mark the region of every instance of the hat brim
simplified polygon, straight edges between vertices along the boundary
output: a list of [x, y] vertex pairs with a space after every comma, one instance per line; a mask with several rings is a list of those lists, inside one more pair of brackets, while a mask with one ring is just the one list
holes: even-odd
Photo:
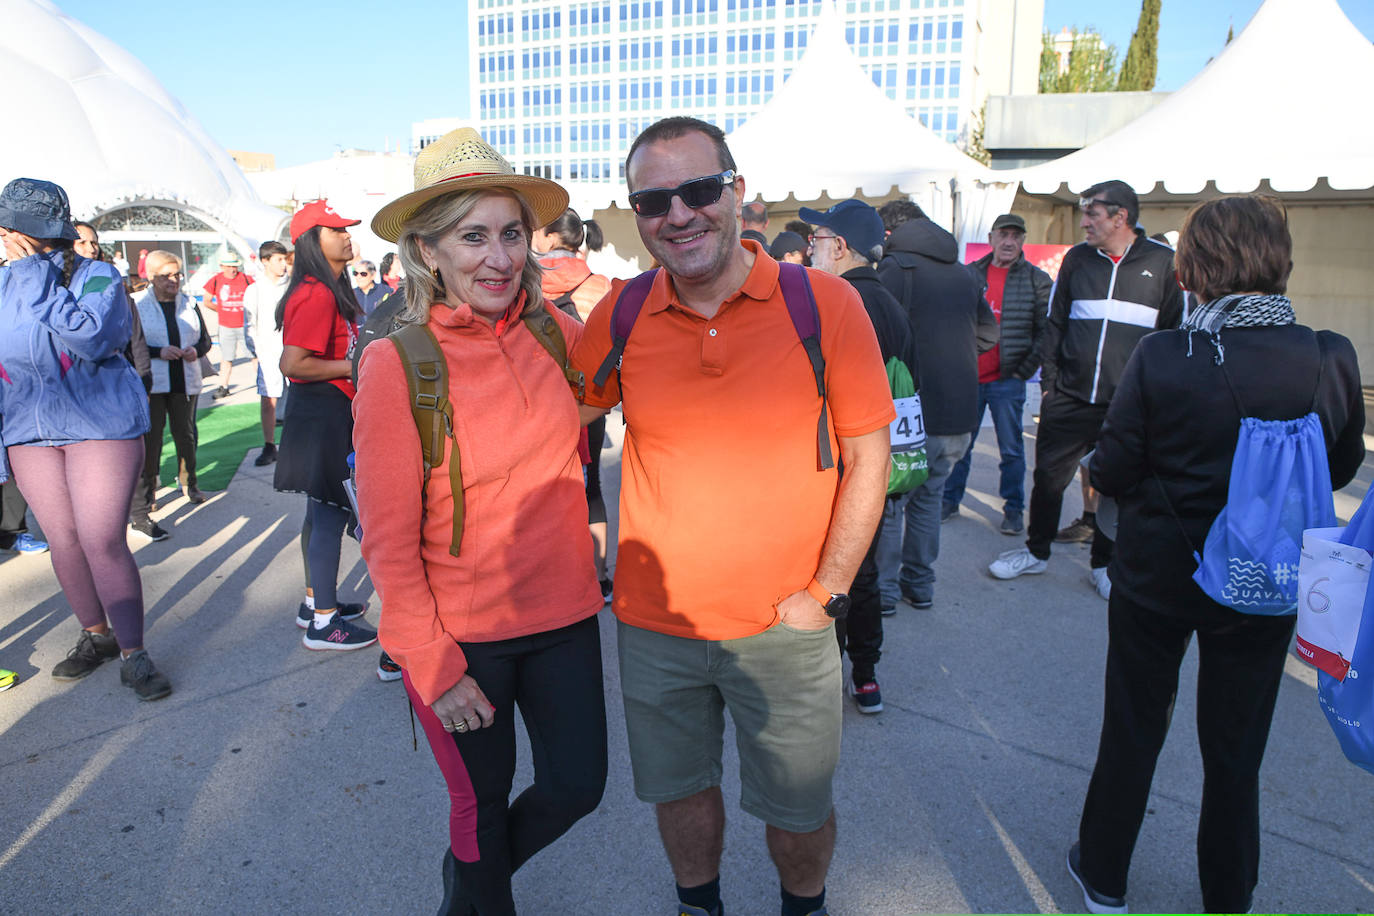
[[0, 226], [29, 236], [36, 239], [62, 239], [75, 241], [80, 238], [71, 220], [63, 221], [41, 219], [28, 214], [12, 210], [0, 210]]
[[397, 242], [405, 224], [419, 208], [434, 199], [462, 191], [504, 189], [513, 192], [529, 203], [535, 218], [535, 228], [542, 228], [563, 214], [569, 205], [569, 193], [555, 182], [534, 176], [518, 174], [485, 174], [461, 177], [429, 186], [406, 194], [382, 207], [371, 221], [372, 232], [380, 238], [393, 243]]

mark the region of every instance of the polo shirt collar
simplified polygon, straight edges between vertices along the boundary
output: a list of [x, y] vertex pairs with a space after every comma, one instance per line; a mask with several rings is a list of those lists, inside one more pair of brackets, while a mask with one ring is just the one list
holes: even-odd
[[[779, 264], [753, 239], [742, 239], [740, 243], [754, 254], [754, 262], [742, 286], [734, 296], [742, 295], [760, 301], [768, 301], [778, 287], [779, 273]], [[661, 269], [655, 280], [645, 307], [651, 313], [660, 312], [672, 305], [684, 308], [665, 270]]]

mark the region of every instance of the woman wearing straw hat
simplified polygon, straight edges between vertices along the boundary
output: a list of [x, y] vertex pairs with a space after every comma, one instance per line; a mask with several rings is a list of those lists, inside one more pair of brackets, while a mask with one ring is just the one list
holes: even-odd
[[[427, 484], [406, 371], [394, 339], [377, 340], [362, 355], [355, 411], [354, 443], [363, 553], [383, 605], [380, 641], [404, 671], [404, 680], [451, 795], [450, 846], [444, 856], [444, 914], [514, 914], [510, 874], [598, 805], [606, 777], [606, 734], [597, 612], [603, 604], [593, 566], [580, 461], [578, 406], [562, 369], [525, 323], [550, 313], [570, 350], [580, 336], [581, 325], [543, 300], [539, 267], [530, 249], [531, 233], [564, 212], [569, 196], [554, 182], [516, 173], [472, 128], [452, 132], [421, 151], [415, 165], [415, 190], [381, 208], [371, 224], [375, 235], [397, 243], [407, 278], [404, 321], [428, 329], [448, 366], [451, 437], [432, 461]], [[518, 704], [531, 741], [535, 782], [508, 804], [515, 763], [514, 707]], [[455, 453], [460, 462], [463, 521], [458, 531], [450, 472]]]
[[297, 625], [304, 629], [303, 644], [313, 650], [357, 650], [376, 642], [377, 632], [352, 622], [364, 614], [365, 605], [338, 602], [337, 580], [342, 538], [352, 512], [344, 482], [350, 476], [346, 458], [352, 449], [352, 419], [350, 403], [356, 391], [351, 378], [351, 354], [358, 338], [357, 320], [362, 316], [343, 270], [354, 254], [348, 228], [361, 222], [340, 217], [323, 199], [306, 204], [292, 217], [289, 230], [296, 254], [290, 279], [275, 312], [276, 326], [282, 333], [281, 371], [292, 383], [290, 406], [285, 419], [273, 484], [278, 491], [305, 493], [307, 500], [301, 542], [304, 555], [306, 596], [297, 613]]

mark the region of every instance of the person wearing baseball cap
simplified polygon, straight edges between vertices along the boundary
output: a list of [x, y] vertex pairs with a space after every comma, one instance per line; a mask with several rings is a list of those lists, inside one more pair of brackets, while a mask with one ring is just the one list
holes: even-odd
[[4, 366], [0, 395], [0, 483], [14, 476], [49, 541], [53, 567], [67, 602], [82, 628], [75, 646], [51, 670], [55, 681], [74, 681], [92, 675], [104, 661], [123, 656], [119, 680], [145, 702], [160, 699], [173, 692], [168, 678], [156, 669], [144, 646], [144, 601], [139, 570], [127, 545], [125, 525], [130, 499], [144, 460], [144, 433], [149, 427], [149, 402], [144, 386], [124, 353], [133, 333], [131, 313], [119, 274], [110, 264], [81, 257], [72, 249], [77, 236], [65, 190], [49, 181], [17, 177], [0, 190], [0, 244], [9, 263], [0, 271], [0, 365]]
[[[217, 339], [220, 355], [219, 375], [220, 384], [211, 396], [217, 401], [231, 393], [231, 374], [234, 360], [241, 354], [250, 355], [246, 340], [243, 302], [245, 294], [254, 281], [242, 269], [242, 260], [232, 249], [226, 248], [219, 258], [220, 271], [208, 280], [203, 287], [206, 307], [217, 313], [218, 334]], [[203, 501], [191, 496], [193, 502]]]
[[304, 629], [303, 644], [311, 650], [356, 650], [377, 642], [376, 632], [354, 621], [365, 614], [366, 605], [338, 601], [337, 582], [341, 540], [352, 510], [343, 482], [351, 476], [346, 457], [352, 450], [352, 400], [357, 391], [351, 379], [351, 358], [361, 314], [344, 268], [355, 255], [348, 229], [361, 221], [343, 218], [323, 200], [307, 203], [291, 220], [290, 233], [295, 255], [290, 278], [275, 311], [275, 323], [283, 335], [280, 368], [290, 383], [290, 408], [285, 416], [273, 482], [278, 491], [306, 494], [307, 500], [301, 540], [306, 569], [305, 598], [298, 608], [296, 624]]
[[[1004, 503], [1000, 531], [1012, 537], [1024, 531], [1026, 469], [1022, 425], [1027, 383], [1040, 366], [1039, 350], [1047, 325], [1046, 313], [1053, 281], [1047, 273], [1024, 259], [1022, 251], [1026, 235], [1025, 221], [1019, 215], [1008, 213], [996, 217], [988, 237], [992, 251], [969, 265], [1001, 329], [997, 346], [978, 355], [978, 414], [980, 426], [985, 413], [990, 410], [1000, 452], [1000, 495]], [[962, 503], [979, 426], [975, 426], [969, 448], [955, 465], [944, 490], [944, 512], [949, 515]]]
[[784, 230], [775, 237], [769, 247], [769, 255], [775, 260], [782, 262], [794, 263], [809, 267], [808, 252], [809, 244], [806, 238], [794, 231]]
[[[604, 787], [607, 766], [606, 729], [597, 613], [604, 604], [596, 573], [581, 459], [579, 409], [566, 366], [534, 334], [562, 338], [569, 353], [582, 334], [582, 324], [543, 298], [540, 265], [531, 249], [534, 231], [565, 215], [569, 194], [555, 182], [517, 172], [476, 130], [462, 127], [426, 146], [415, 158], [414, 189], [382, 207], [371, 222], [374, 234], [397, 245], [406, 276], [400, 330], [367, 343], [359, 361], [354, 438], [362, 552], [382, 603], [381, 642], [396, 663], [451, 794], [449, 843], [443, 858], [444, 913], [513, 913], [512, 872], [596, 807]], [[451, 409], [447, 434], [424, 479], [421, 441], [411, 417], [413, 375], [402, 361], [420, 359], [417, 325], [446, 362], [449, 388], [434, 395]], [[533, 783], [509, 802], [516, 764], [516, 704], [528, 730], [535, 765]]]

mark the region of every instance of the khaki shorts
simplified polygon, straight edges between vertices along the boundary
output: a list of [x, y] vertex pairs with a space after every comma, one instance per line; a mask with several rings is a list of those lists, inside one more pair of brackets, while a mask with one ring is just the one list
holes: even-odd
[[672, 636], [618, 623], [618, 644], [621, 680], [636, 795], [646, 803], [677, 801], [721, 784], [725, 709], [729, 710], [735, 729], [740, 762], [741, 808], [777, 828], [799, 833], [815, 831], [825, 824], [833, 810], [832, 781], [840, 750], [842, 711], [841, 662], [833, 627], [808, 632], [779, 624], [756, 636], [716, 642]]

